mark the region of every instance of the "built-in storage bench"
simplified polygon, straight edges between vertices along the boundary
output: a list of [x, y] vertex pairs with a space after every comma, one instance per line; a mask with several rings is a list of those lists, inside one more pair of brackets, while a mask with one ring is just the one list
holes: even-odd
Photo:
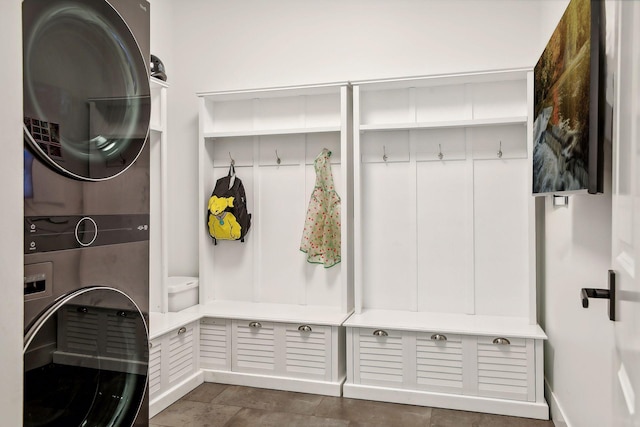
[[[344, 328], [330, 324], [340, 324], [348, 315], [334, 313], [333, 320], [324, 313], [318, 316], [303, 309], [293, 313], [284, 311], [278, 317], [265, 315], [264, 305], [251, 312], [246, 310], [239, 304], [230, 304], [223, 309], [219, 304], [215, 311], [219, 314], [224, 311], [236, 311], [229, 318], [211, 317], [212, 306], [200, 307], [200, 334], [199, 365], [203, 372], [205, 381], [306, 392], [337, 396], [341, 395], [341, 385], [345, 378], [345, 343]], [[309, 321], [294, 321], [296, 314]], [[282, 306], [283, 311], [289, 307]]]
[[354, 264], [355, 314], [347, 320], [347, 376], [343, 396], [548, 419], [548, 408], [543, 395], [543, 341], [546, 337], [536, 320], [534, 200], [531, 196], [531, 175], [533, 82], [530, 69], [376, 81], [354, 82]]
[[[353, 311], [353, 265], [352, 261], [353, 197], [351, 87], [346, 83], [308, 86], [200, 93], [199, 189], [200, 205], [199, 265], [200, 305], [192, 309], [200, 314], [200, 364], [206, 381], [255, 386], [339, 396], [345, 377], [345, 335], [341, 325]], [[307, 209], [315, 184], [314, 160], [324, 149], [331, 151], [330, 161], [336, 190], [341, 198], [341, 263], [329, 268], [308, 262], [300, 247]], [[205, 227], [208, 215], [207, 203], [217, 179], [228, 174], [232, 163], [246, 190], [247, 208], [252, 217], [252, 224], [244, 242], [218, 240], [216, 245]]]
[[170, 405], [203, 382], [202, 374], [198, 365], [199, 341], [199, 317], [197, 313], [151, 313], [150, 317], [149, 362], [149, 369], [148, 373], [149, 383], [150, 416], [152, 417]]

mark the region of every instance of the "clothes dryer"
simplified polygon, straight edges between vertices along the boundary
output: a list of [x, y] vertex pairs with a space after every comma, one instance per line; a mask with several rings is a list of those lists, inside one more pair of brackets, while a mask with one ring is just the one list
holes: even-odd
[[147, 144], [150, 112], [149, 65], [149, 3], [145, 0], [23, 0], [23, 82], [25, 163], [24, 208], [25, 317], [24, 362], [24, 426], [148, 426], [147, 367], [148, 363], [149, 215], [149, 152]]

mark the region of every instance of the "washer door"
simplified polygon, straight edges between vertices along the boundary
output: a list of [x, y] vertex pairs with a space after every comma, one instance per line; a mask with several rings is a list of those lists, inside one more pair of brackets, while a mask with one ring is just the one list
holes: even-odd
[[144, 146], [148, 133], [151, 103], [147, 66], [148, 58], [143, 58], [135, 38], [117, 11], [106, 0], [24, 0], [23, 5], [23, 90], [25, 142], [49, 167], [69, 177], [92, 181], [104, 180], [118, 175], [134, 163]]
[[81, 289], [59, 299], [41, 314], [29, 327], [25, 336], [24, 359], [24, 427], [59, 427], [82, 426], [125, 427], [133, 425], [145, 397], [148, 367], [148, 330], [144, 317], [134, 302], [121, 291], [106, 287], [91, 287]]

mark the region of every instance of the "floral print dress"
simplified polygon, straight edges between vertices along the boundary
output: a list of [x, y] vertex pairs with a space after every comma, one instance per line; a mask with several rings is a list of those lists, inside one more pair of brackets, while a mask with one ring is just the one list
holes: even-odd
[[330, 159], [331, 152], [324, 148], [314, 161], [316, 176], [315, 186], [309, 203], [300, 249], [307, 254], [307, 262], [323, 264], [325, 268], [331, 267], [341, 262], [341, 219], [340, 198], [335, 189], [331, 168]]

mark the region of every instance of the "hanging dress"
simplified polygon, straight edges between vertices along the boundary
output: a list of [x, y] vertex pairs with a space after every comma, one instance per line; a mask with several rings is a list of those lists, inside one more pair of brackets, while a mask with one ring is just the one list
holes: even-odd
[[325, 268], [331, 267], [341, 262], [341, 222], [340, 198], [335, 190], [330, 161], [331, 152], [326, 148], [315, 158], [314, 165], [316, 176], [315, 186], [311, 196], [306, 217], [300, 249], [307, 254], [307, 262], [323, 264]]

